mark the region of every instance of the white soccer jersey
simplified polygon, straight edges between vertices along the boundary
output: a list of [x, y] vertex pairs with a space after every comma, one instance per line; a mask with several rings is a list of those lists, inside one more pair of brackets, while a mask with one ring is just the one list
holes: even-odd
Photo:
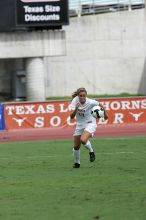
[[95, 100], [87, 98], [86, 97], [86, 102], [83, 104], [81, 104], [77, 95], [72, 101], [70, 105], [69, 106], [69, 110], [75, 110], [77, 104], [78, 102], [79, 104], [80, 102], [80, 106], [77, 111], [76, 118], [77, 127], [84, 128], [88, 123], [92, 123], [96, 124], [96, 120], [91, 114], [92, 107], [97, 106], [95, 105], [99, 105], [99, 102]]

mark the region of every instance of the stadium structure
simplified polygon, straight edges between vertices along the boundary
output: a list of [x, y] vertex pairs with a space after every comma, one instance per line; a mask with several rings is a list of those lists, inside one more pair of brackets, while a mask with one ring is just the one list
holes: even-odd
[[[1, 101], [8, 100], [18, 100], [43, 101], [46, 97], [63, 96], [68, 96], [77, 88], [84, 84], [90, 94], [116, 94], [124, 92], [138, 94], [146, 94], [146, 66], [145, 62], [146, 36], [145, 4], [144, 0], [117, 0], [113, 1], [107, 0], [78, 0], [62, 1], [64, 6], [60, 5], [60, 1], [32, 1], [34, 0], [24, 1], [21, 0], [13, 1], [8, 0], [0, 4], [1, 11], [0, 16], [0, 42], [1, 46], [0, 55], [0, 93]], [[65, 8], [65, 11], [61, 8]]]

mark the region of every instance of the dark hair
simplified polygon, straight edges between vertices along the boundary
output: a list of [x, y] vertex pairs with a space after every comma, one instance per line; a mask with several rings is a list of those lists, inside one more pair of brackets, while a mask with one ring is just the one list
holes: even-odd
[[72, 93], [72, 99], [79, 95], [80, 92], [85, 92], [87, 96], [87, 92], [85, 88], [84, 87], [80, 87], [82, 88], [78, 88], [75, 92]]

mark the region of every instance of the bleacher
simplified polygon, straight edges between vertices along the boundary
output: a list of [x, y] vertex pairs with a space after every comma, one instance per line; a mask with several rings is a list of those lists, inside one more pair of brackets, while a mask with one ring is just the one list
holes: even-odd
[[145, 7], [145, 1], [143, 0], [112, 0], [114, 1], [108, 0], [69, 0], [69, 13], [70, 17], [75, 16], [80, 16], [92, 14], [108, 13], [113, 12], [120, 11], [129, 10], [129, 11], [137, 9], [141, 9]]

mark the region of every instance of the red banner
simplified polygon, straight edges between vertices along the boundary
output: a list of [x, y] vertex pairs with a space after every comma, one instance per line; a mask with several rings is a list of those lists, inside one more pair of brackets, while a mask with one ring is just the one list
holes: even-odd
[[[69, 101], [47, 101], [49, 102], [44, 102], [34, 103], [36, 102], [12, 103], [4, 104], [5, 124], [7, 130], [15, 129], [34, 128], [45, 128], [66, 127], [75, 126], [75, 120], [70, 120], [69, 114], [70, 114], [68, 109]], [[100, 99], [97, 100], [103, 105], [106, 110], [109, 117], [108, 121], [103, 122], [99, 120], [97, 123], [100, 124], [116, 124], [139, 123], [146, 123], [146, 97], [136, 97], [132, 98], [122, 98]]]

